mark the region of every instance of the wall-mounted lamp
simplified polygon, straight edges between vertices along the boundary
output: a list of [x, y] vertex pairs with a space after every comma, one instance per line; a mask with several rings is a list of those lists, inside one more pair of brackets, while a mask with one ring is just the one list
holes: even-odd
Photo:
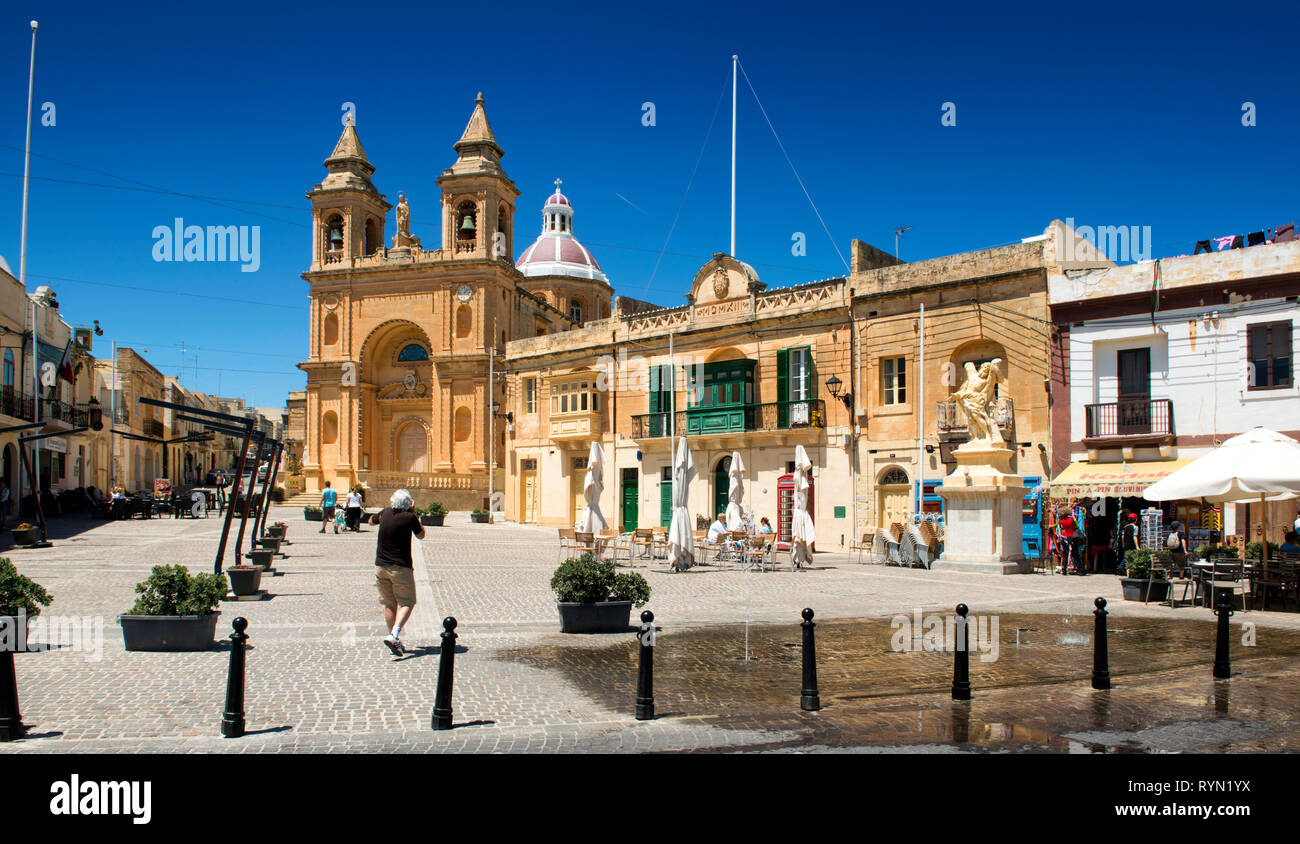
[[851, 410], [853, 399], [851, 393], [845, 393], [842, 398], [839, 395], [844, 383], [836, 376], [832, 375], [826, 382], [826, 387], [832, 398], [841, 398], [846, 408]]
[[927, 454], [933, 454], [935, 450], [934, 445], [930, 444], [925, 444], [925, 450]]

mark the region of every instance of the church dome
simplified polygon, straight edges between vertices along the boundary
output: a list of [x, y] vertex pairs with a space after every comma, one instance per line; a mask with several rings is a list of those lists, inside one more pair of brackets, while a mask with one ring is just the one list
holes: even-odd
[[539, 237], [520, 257], [515, 266], [527, 277], [551, 276], [561, 276], [608, 282], [594, 257], [573, 235], [573, 209], [567, 198], [560, 192], [558, 179], [556, 190], [546, 201], [543, 210], [543, 227]]

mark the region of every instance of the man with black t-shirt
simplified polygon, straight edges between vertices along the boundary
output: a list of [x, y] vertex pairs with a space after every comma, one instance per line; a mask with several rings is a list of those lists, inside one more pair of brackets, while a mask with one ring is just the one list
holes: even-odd
[[411, 537], [424, 538], [425, 532], [412, 508], [412, 497], [407, 490], [401, 489], [392, 494], [390, 507], [371, 517], [370, 522], [379, 526], [376, 557], [376, 583], [389, 632], [383, 642], [395, 656], [403, 656], [405, 651], [400, 640], [401, 627], [408, 620], [416, 602], [416, 594], [411, 553]]

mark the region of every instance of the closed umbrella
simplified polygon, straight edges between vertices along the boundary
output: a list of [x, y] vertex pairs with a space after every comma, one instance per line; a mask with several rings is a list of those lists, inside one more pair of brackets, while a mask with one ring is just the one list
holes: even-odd
[[811, 547], [815, 542], [815, 531], [812, 519], [808, 513], [809, 474], [813, 467], [803, 446], [799, 444], [796, 448], [795, 463], [795, 488], [791, 519], [791, 557], [793, 565], [801, 567], [806, 563], [811, 564]]
[[694, 546], [689, 513], [687, 507], [689, 485], [695, 474], [692, 457], [686, 437], [680, 439], [674, 462], [672, 495], [673, 511], [667, 539], [668, 559], [670, 567], [678, 571], [683, 571], [694, 565]]
[[[1267, 501], [1285, 500], [1300, 497], [1300, 441], [1260, 426], [1227, 440], [1215, 449], [1146, 488], [1144, 498], [1154, 501], [1203, 498], [1216, 503], [1258, 501], [1263, 505]], [[1261, 553], [1262, 562], [1266, 565], [1267, 551], [1268, 515], [1265, 506], [1263, 520], [1264, 540]]]
[[735, 531], [744, 529], [742, 502], [744, 495], [743, 475], [744, 467], [739, 451], [732, 453], [729, 471], [729, 490], [728, 494], [729, 502], [726, 509], [726, 522], [728, 530]]
[[584, 483], [584, 497], [587, 503], [578, 524], [578, 529], [585, 533], [593, 533], [606, 529], [607, 524], [600, 510], [599, 501], [602, 492], [603, 476], [603, 453], [598, 442], [593, 442], [589, 453], [588, 468]]

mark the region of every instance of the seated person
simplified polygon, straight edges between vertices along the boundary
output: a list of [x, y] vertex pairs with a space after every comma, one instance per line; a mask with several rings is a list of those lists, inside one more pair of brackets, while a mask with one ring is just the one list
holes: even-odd
[[716, 545], [721, 543], [727, 539], [727, 529], [725, 523], [724, 515], [719, 513], [714, 521], [709, 528], [707, 538], [708, 543]]
[[770, 534], [774, 533], [774, 529], [772, 527], [768, 518], [763, 516], [760, 520], [760, 524], [757, 532], [760, 534]]
[[1300, 536], [1294, 531], [1287, 531], [1284, 538], [1284, 543], [1280, 546], [1279, 551], [1283, 553], [1291, 553], [1300, 554]]

